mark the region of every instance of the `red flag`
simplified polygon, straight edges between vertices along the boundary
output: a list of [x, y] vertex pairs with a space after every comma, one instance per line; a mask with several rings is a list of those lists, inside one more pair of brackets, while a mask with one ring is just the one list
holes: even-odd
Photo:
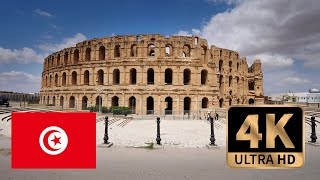
[[12, 115], [12, 168], [92, 168], [96, 168], [96, 117], [95, 113], [58, 113], [22, 112], [14, 112]]

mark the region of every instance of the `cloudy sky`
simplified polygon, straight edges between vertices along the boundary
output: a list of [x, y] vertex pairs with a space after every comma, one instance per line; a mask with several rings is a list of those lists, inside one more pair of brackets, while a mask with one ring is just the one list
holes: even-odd
[[0, 90], [24, 92], [39, 92], [43, 58], [49, 54], [67, 47], [74, 46], [77, 42], [98, 37], [117, 35], [151, 33], [157, 33], [165, 35], [186, 35], [199, 34], [212, 45], [238, 51], [241, 56], [246, 56], [250, 64], [257, 58], [261, 59], [264, 73], [264, 89], [266, 95], [287, 91], [300, 92], [306, 91], [311, 88], [320, 88], [320, 37], [320, 0], [164, 0], [160, 1], [156, 0], [143, 1], [121, 0], [114, 1], [92, 0], [87, 2], [55, 0], [35, 0], [31, 2], [20, 0], [2, 0], [0, 8], [0, 20], [1, 24], [0, 33]]

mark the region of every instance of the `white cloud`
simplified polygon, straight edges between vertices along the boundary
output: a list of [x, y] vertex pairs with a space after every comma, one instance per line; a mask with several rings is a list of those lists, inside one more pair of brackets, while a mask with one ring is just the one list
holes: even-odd
[[47, 52], [54, 52], [59, 51], [65, 48], [69, 47], [73, 47], [78, 43], [83, 41], [87, 39], [86, 36], [81, 33], [78, 33], [73, 37], [62, 39], [64, 40], [60, 43], [56, 44], [51, 43], [41, 44], [37, 47], [40, 49]]
[[277, 68], [288, 67], [293, 65], [294, 61], [292, 58], [280, 55], [261, 54], [256, 55], [252, 56], [248, 56], [248, 61], [250, 65], [252, 63], [254, 59], [260, 59], [262, 63], [264, 68]]
[[35, 75], [19, 71], [11, 71], [9, 72], [4, 72], [0, 73], [0, 84], [1, 90], [7, 91], [24, 92], [26, 93], [39, 92], [41, 81], [41, 75]]
[[39, 15], [42, 16], [51, 17], [54, 16], [50, 13], [40, 9], [36, 9], [34, 12]]
[[188, 31], [181, 30], [176, 34], [173, 35], [180, 36], [188, 36], [197, 35], [201, 35], [201, 31], [198, 29], [193, 29], [192, 28], [191, 33]]
[[44, 59], [45, 55], [41, 54], [39, 54], [32, 49], [27, 47], [25, 47], [21, 49], [7, 49], [0, 47], [0, 64], [3, 63], [9, 63], [28, 64], [34, 62], [38, 63], [42, 63], [43, 59]]

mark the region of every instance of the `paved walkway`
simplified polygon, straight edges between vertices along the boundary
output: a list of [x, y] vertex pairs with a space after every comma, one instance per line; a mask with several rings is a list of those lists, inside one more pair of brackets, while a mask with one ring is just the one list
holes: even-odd
[[[210, 124], [204, 121], [198, 120], [161, 120], [161, 141], [164, 146], [177, 147], [189, 147], [196, 148], [205, 147], [210, 141]], [[125, 120], [118, 120], [109, 126], [109, 138], [112, 143], [117, 146], [146, 146], [146, 143], [156, 143], [156, 124], [157, 126], [156, 120], [133, 120], [123, 127], [119, 125]], [[216, 144], [220, 146], [225, 146], [225, 124], [222, 122], [217, 122], [215, 129]], [[97, 144], [103, 143], [104, 131], [104, 121], [97, 122]]]

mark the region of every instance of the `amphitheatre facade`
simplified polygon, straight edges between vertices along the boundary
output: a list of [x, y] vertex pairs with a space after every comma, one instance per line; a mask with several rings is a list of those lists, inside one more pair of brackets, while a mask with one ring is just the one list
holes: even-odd
[[173, 36], [167, 37], [157, 34], [139, 35], [115, 36], [89, 40], [79, 43], [74, 47], [67, 48], [50, 55], [44, 60], [40, 95], [42, 104], [48, 104], [65, 108], [85, 109], [89, 106], [101, 105], [106, 107], [115, 106], [126, 106], [131, 108], [135, 114], [182, 114], [196, 112], [203, 109], [225, 107], [236, 104], [263, 104], [263, 76], [260, 59], [255, 61], [249, 68], [245, 57], [240, 57], [238, 52], [213, 46], [209, 47], [207, 41], [197, 36]]

